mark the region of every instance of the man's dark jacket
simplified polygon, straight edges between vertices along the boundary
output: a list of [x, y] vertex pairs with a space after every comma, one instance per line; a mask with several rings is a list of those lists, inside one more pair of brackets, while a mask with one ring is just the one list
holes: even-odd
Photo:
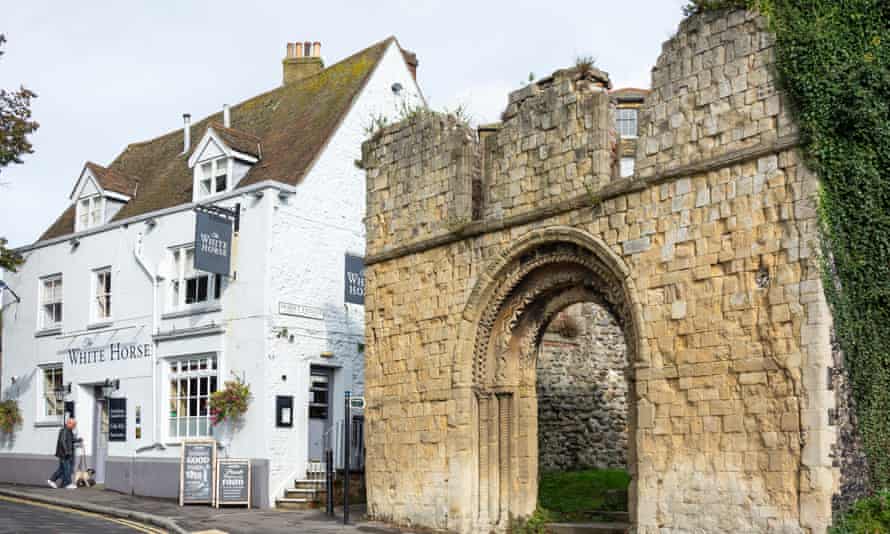
[[74, 435], [72, 430], [64, 426], [59, 432], [57, 442], [55, 457], [62, 459], [70, 459], [74, 454]]

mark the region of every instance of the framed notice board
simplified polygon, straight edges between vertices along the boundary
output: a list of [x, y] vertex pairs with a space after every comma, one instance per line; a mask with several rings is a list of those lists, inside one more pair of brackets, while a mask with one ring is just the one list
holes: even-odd
[[251, 481], [251, 468], [249, 459], [239, 459], [227, 458], [217, 460], [216, 493], [215, 504], [217, 508], [221, 505], [245, 505], [250, 509]]
[[111, 442], [126, 441], [127, 431], [127, 419], [126, 398], [111, 398], [108, 400], [109, 406], [109, 416], [108, 439]]
[[215, 487], [214, 480], [216, 460], [216, 440], [183, 440], [182, 445], [180, 476], [180, 506], [187, 504], [214, 504], [214, 491]]

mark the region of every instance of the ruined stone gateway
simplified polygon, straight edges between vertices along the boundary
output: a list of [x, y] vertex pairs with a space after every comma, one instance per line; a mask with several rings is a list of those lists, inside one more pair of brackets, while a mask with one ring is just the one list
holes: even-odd
[[628, 355], [629, 402], [627, 466], [633, 476], [628, 503], [635, 532], [825, 532], [840, 476], [831, 459], [836, 430], [827, 417], [836, 400], [828, 385], [831, 319], [821, 285], [816, 212], [818, 180], [800, 161], [795, 127], [773, 77], [773, 40], [761, 19], [742, 10], [690, 18], [665, 46], [652, 75], [652, 93], [643, 106], [635, 176], [619, 179], [609, 79], [597, 69], [569, 68], [512, 93], [501, 123], [473, 130], [450, 117], [426, 113], [380, 131], [364, 145], [363, 167], [367, 170], [367, 476], [369, 512], [378, 519], [468, 533], [506, 530], [511, 519], [530, 515], [536, 507], [538, 464], [536, 361], [543, 332], [557, 313], [575, 303], [593, 302], [611, 309], [624, 334]]

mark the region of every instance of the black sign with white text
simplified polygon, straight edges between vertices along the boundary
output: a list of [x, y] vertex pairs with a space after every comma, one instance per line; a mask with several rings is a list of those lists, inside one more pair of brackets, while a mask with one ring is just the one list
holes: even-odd
[[194, 253], [194, 269], [228, 276], [230, 272], [230, 266], [232, 235], [232, 222], [226, 218], [202, 211], [196, 211], [196, 227]]
[[109, 419], [108, 434], [108, 442], [126, 441], [127, 414], [126, 407], [126, 398], [109, 398], [109, 410], [108, 415]]
[[250, 461], [247, 459], [220, 459], [218, 463], [218, 470], [217, 505], [238, 504], [249, 505], [250, 481]]
[[181, 464], [181, 485], [180, 504], [197, 503], [213, 503], [215, 448], [215, 442], [207, 441], [187, 441], [183, 441], [183, 448]]
[[344, 299], [346, 303], [364, 305], [365, 285], [364, 265], [363, 258], [347, 254], [345, 257], [345, 292]]

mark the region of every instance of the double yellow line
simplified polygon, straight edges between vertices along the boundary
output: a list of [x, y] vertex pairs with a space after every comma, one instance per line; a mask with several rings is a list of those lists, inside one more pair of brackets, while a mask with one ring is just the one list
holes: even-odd
[[68, 513], [72, 513], [87, 517], [98, 519], [122, 525], [132, 529], [136, 531], [148, 534], [167, 534], [167, 531], [149, 526], [130, 520], [111, 517], [95, 513], [30, 500], [0, 495], [0, 500], [4, 501], [49, 509]]

